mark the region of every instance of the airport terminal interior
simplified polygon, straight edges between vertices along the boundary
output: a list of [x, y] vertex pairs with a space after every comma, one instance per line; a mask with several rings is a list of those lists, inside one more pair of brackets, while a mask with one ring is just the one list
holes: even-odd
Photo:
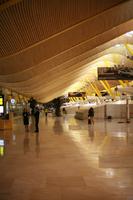
[[133, 200], [133, 0], [12, 0], [0, 0], [0, 200]]

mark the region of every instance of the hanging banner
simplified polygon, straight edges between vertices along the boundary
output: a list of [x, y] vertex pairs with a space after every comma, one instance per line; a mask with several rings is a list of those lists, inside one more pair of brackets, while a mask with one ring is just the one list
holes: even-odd
[[98, 80], [133, 80], [133, 67], [129, 67], [119, 66], [117, 67], [99, 67], [98, 70]]

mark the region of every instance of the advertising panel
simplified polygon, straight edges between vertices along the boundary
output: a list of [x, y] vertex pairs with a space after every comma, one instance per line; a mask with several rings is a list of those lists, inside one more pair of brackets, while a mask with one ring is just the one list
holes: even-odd
[[99, 67], [98, 70], [98, 80], [133, 80], [133, 67], [129, 67], [119, 66], [117, 67]]

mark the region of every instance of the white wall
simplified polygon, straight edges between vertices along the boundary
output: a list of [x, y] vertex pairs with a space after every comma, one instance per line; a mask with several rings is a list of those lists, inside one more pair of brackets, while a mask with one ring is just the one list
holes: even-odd
[[106, 107], [107, 111], [106, 109], [107, 116], [112, 116], [112, 118], [126, 118], [126, 105], [124, 104], [107, 104]]
[[102, 106], [95, 107], [94, 110], [95, 114], [95, 118], [100, 119], [104, 119], [105, 115], [105, 105], [100, 105]]
[[[107, 116], [109, 116], [109, 115], [113, 117], [111, 118], [126, 118], [126, 104], [108, 104], [106, 105], [107, 107]], [[130, 104], [129, 106], [130, 112], [130, 116], [132, 119], [133, 115], [133, 104]]]

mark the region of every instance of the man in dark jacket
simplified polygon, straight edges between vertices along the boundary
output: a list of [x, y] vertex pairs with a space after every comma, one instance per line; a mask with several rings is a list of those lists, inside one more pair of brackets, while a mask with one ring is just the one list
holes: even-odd
[[36, 106], [34, 111], [35, 121], [35, 132], [39, 132], [39, 126], [38, 128], [39, 120], [39, 114], [40, 116], [39, 108], [40, 107]]

